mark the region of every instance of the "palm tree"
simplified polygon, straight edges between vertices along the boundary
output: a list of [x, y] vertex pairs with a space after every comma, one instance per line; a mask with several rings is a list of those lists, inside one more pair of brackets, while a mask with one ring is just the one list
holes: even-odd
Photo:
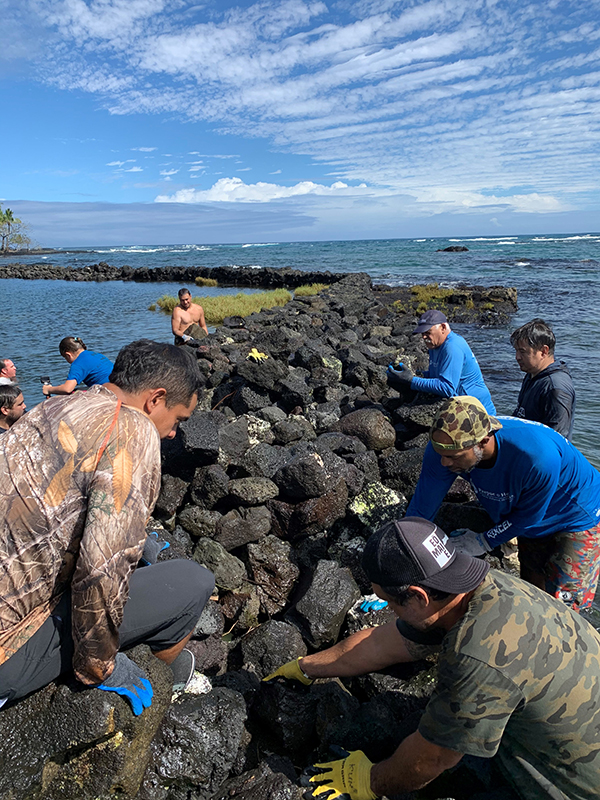
[[14, 216], [12, 210], [8, 208], [3, 211], [0, 207], [0, 225], [2, 241], [2, 251], [7, 252], [9, 248], [11, 232], [12, 226], [19, 224], [21, 224], [21, 220], [15, 217]]

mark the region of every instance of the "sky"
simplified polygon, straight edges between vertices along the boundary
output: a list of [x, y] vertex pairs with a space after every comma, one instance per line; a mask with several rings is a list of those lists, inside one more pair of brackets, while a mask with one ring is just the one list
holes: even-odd
[[2, 135], [0, 202], [29, 224], [30, 237], [41, 246], [285, 241], [535, 233], [574, 233], [600, 230], [600, 0], [433, 0], [429, 2], [381, 0], [265, 0], [261, 2], [155, 0], [0, 0], [3, 40], [0, 56]]

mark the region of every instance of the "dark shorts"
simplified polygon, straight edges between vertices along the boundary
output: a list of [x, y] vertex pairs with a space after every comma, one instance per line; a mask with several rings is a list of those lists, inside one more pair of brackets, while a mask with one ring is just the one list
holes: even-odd
[[[124, 608], [123, 620], [119, 630], [120, 650], [126, 650], [143, 642], [156, 652], [167, 649], [182, 641], [194, 628], [214, 588], [214, 575], [194, 561], [170, 560], [150, 566], [137, 569], [131, 577], [129, 598]], [[66, 593], [47, 621], [15, 654], [0, 666], [0, 700], [14, 701], [43, 687], [71, 669], [73, 652], [73, 643], [71, 635], [71, 595]]]
[[531, 539], [519, 538], [519, 557], [521, 565], [534, 572], [542, 574], [545, 579], [545, 589], [549, 594], [562, 600], [576, 611], [590, 608], [597, 588], [600, 571], [600, 524], [590, 529], [576, 532], [560, 532], [546, 537]]

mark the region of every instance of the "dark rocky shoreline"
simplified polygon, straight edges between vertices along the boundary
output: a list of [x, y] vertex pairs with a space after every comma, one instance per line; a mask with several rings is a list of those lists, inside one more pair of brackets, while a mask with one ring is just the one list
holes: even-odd
[[[360, 566], [360, 555], [368, 535], [385, 521], [402, 515], [417, 482], [429, 428], [441, 401], [427, 395], [401, 394], [387, 387], [386, 366], [400, 359], [416, 370], [427, 366], [427, 353], [419, 337], [411, 336], [416, 314], [410, 289], [373, 288], [367, 274], [337, 275], [330, 289], [245, 318], [229, 318], [193, 349], [205, 386], [198, 408], [172, 441], [164, 441], [162, 489], [149, 527], [171, 542], [165, 556], [193, 558], [215, 572], [218, 596], [209, 601], [190, 644], [199, 670], [210, 679], [204, 693], [187, 693], [170, 703], [170, 672], [141, 646], [132, 655], [147, 671], [155, 691], [153, 706], [135, 719], [125, 702], [94, 691], [78, 692], [72, 684], [51, 685], [16, 706], [0, 712], [0, 799], [35, 800], [134, 798], [156, 800], [300, 800], [299, 772], [314, 760], [328, 760], [330, 744], [362, 750], [374, 761], [390, 756], [401, 738], [413, 731], [434, 685], [433, 663], [424, 662], [353, 679], [317, 681], [310, 687], [279, 682], [264, 684], [260, 680], [287, 660], [324, 648], [359, 628], [389, 620], [390, 610], [365, 613], [357, 609], [359, 598], [371, 589]], [[515, 290], [470, 288], [445, 298], [450, 319], [498, 321], [516, 309]], [[436, 520], [444, 528], [488, 529], [490, 521], [465, 482], [458, 478]], [[427, 793], [403, 796], [469, 800], [485, 796], [488, 787], [463, 765], [427, 787]], [[296, 271], [264, 270], [263, 279], [278, 280]], [[269, 357], [260, 364], [247, 359], [253, 346]]]

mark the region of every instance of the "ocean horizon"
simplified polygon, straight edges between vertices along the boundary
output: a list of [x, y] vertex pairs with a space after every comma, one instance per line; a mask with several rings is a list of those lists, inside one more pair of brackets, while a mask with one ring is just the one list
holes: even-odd
[[[566, 361], [576, 386], [577, 400], [573, 441], [592, 462], [600, 467], [600, 401], [590, 373], [600, 338], [600, 232], [579, 234], [553, 234], [433, 237], [390, 239], [202, 244], [98, 246], [61, 248], [54, 254], [18, 256], [15, 260], [22, 264], [42, 263], [76, 268], [103, 261], [112, 265], [151, 268], [168, 266], [197, 267], [236, 266], [249, 268], [286, 267], [302, 270], [368, 273], [375, 284], [404, 285], [424, 283], [516, 286], [520, 308], [508, 324], [484, 328], [474, 325], [454, 325], [455, 330], [466, 337], [478, 359], [500, 415], [513, 413], [523, 374], [519, 371], [509, 339], [512, 330], [535, 316], [544, 318], [552, 326], [557, 338], [556, 359]], [[0, 309], [0, 356], [14, 359], [29, 407], [42, 400], [39, 375], [50, 374], [54, 383], [64, 379], [68, 368], [58, 354], [58, 342], [66, 335], [80, 335], [89, 347], [113, 358], [125, 343], [146, 336], [162, 341], [172, 341], [169, 316], [147, 310], [163, 294], [176, 294], [180, 284], [120, 282], [91, 283], [6, 279], [0, 283], [4, 301]], [[208, 289], [189, 286], [195, 296], [239, 292], [239, 288], [223, 287]], [[443, 247], [465, 245], [469, 251], [456, 253], [443, 252]], [[32, 309], [43, 309], [43, 319], [32, 321]], [[11, 262], [8, 258], [0, 262], [0, 267]]]

